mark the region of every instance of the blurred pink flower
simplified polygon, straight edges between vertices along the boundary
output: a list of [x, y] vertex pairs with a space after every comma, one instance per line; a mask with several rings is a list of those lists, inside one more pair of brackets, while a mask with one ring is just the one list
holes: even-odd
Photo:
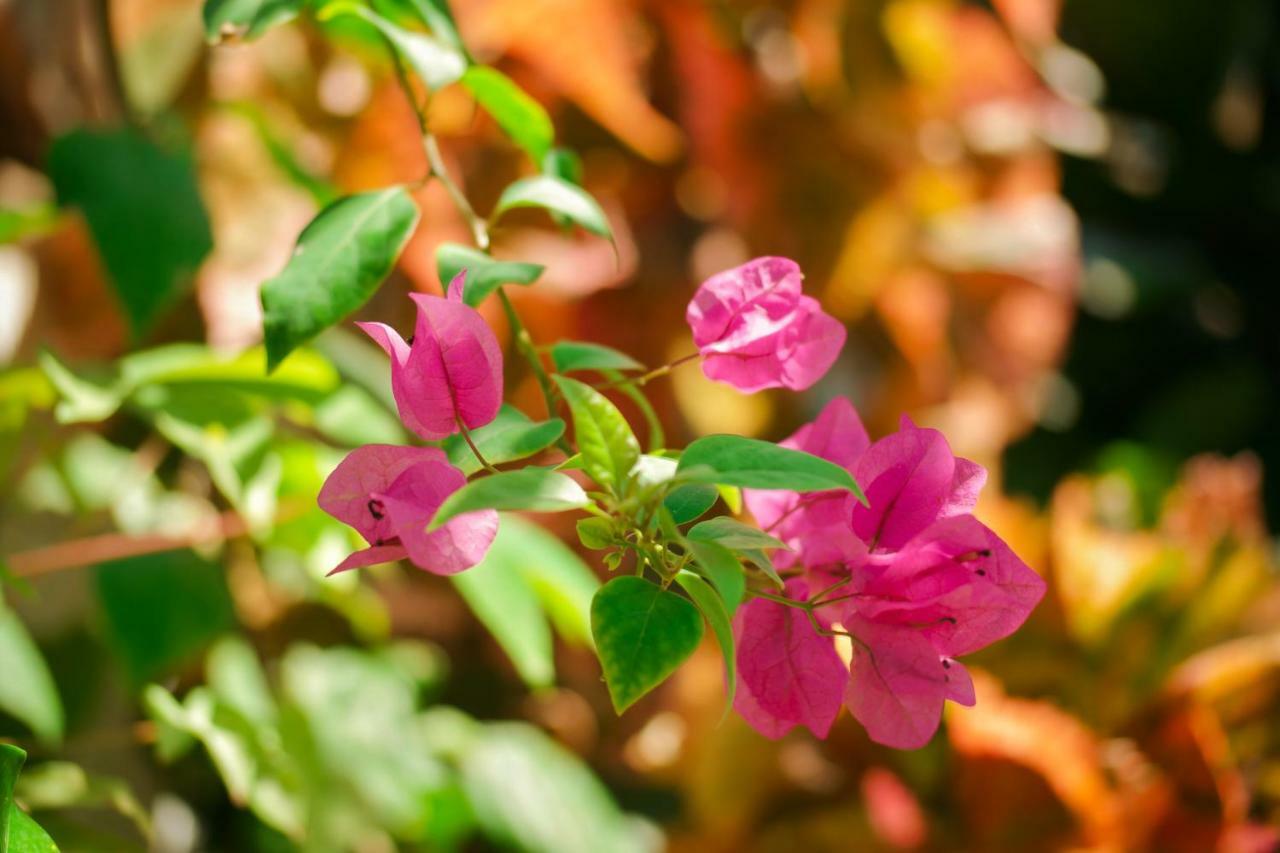
[[[846, 400], [833, 400], [818, 418], [784, 443], [849, 467], [868, 496], [869, 507], [838, 493], [745, 492], [744, 499], [759, 523], [791, 547], [805, 568], [814, 597], [812, 621], [803, 610], [761, 599], [748, 603], [735, 623], [744, 693], [737, 710], [761, 733], [775, 738], [800, 722], [822, 737], [835, 715], [829, 697], [831, 689], [843, 689], [843, 701], [875, 741], [899, 748], [924, 746], [937, 729], [945, 700], [973, 704], [973, 682], [955, 657], [973, 652], [1016, 631], [1043, 596], [1045, 584], [996, 534], [969, 515], [987, 475], [982, 466], [955, 456], [939, 431], [918, 428], [905, 417], [899, 431], [870, 445], [857, 414]], [[851, 673], [829, 667], [835, 645], [817, 627], [849, 633], [852, 646]], [[785, 592], [796, 601], [809, 600], [804, 581], [791, 580]]]
[[449, 284], [447, 297], [411, 294], [419, 310], [414, 335], [407, 344], [394, 329], [382, 323], [370, 322], [356, 324], [386, 351], [391, 360], [393, 392], [401, 418], [407, 428], [426, 440], [437, 440], [459, 432], [459, 420], [469, 429], [480, 428], [495, 418], [502, 401], [503, 356], [498, 341], [479, 313], [461, 300], [466, 278], [463, 270]]
[[846, 333], [842, 324], [824, 312], [816, 300], [801, 293], [802, 272], [794, 261], [778, 257], [762, 257], [711, 277], [700, 286], [688, 308], [686, 317], [703, 360], [704, 375], [749, 393], [778, 386], [800, 391], [811, 386], [831, 368], [845, 342]]
[[342, 561], [330, 574], [408, 557], [419, 568], [440, 575], [457, 574], [482, 560], [496, 534], [498, 514], [490, 509], [461, 515], [431, 533], [426, 527], [445, 498], [467, 482], [463, 473], [447, 463], [445, 454], [437, 449], [368, 444], [351, 452], [328, 477], [319, 494], [318, 503], [324, 511], [356, 529], [372, 547], [355, 552]]

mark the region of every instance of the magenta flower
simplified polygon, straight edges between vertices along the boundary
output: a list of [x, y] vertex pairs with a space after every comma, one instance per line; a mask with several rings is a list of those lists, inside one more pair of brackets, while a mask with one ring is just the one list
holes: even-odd
[[[1044, 594], [1044, 581], [1018, 558], [999, 537], [969, 514], [986, 479], [985, 468], [953, 455], [944, 437], [935, 430], [920, 429], [905, 417], [899, 431], [868, 446], [865, 431], [847, 400], [829, 403], [817, 420], [788, 439], [790, 445], [835, 461], [852, 470], [867, 495], [869, 507], [835, 493], [747, 492], [744, 499], [758, 521], [791, 547], [806, 571], [807, 581], [791, 580], [785, 594], [811, 604], [814, 621], [803, 610], [764, 600], [750, 601], [735, 622], [744, 693], [737, 710], [761, 733], [775, 738], [800, 723], [823, 737], [839, 709], [831, 691], [843, 690], [843, 702], [877, 742], [900, 748], [922, 747], [937, 729], [945, 700], [972, 705], [975, 695], [967, 672], [956, 659], [1011, 634], [1022, 624]], [[852, 649], [851, 671], [832, 669], [833, 634], [846, 634]]]
[[466, 278], [463, 270], [449, 284], [447, 297], [411, 294], [419, 309], [413, 338], [407, 344], [394, 329], [382, 323], [370, 322], [356, 324], [386, 351], [391, 360], [393, 393], [401, 418], [407, 428], [427, 440], [437, 440], [459, 432], [458, 422], [473, 430], [494, 420], [502, 402], [503, 356], [495, 336], [478, 312], [461, 300]]
[[695, 343], [703, 357], [703, 371], [709, 379], [725, 382], [747, 393], [777, 386], [801, 391], [811, 386], [831, 368], [846, 340], [845, 327], [821, 309], [818, 301], [801, 293], [802, 272], [794, 261], [779, 257], [763, 257], [713, 276], [700, 286], [688, 308], [686, 318], [692, 330]]
[[427, 532], [427, 526], [444, 499], [467, 482], [463, 473], [447, 463], [445, 454], [438, 449], [368, 444], [351, 452], [327, 478], [317, 499], [322, 510], [356, 529], [371, 546], [347, 556], [330, 574], [408, 557], [419, 568], [440, 575], [456, 574], [480, 562], [497, 533], [498, 513], [488, 509], [458, 516], [435, 531]]
[[[864, 550], [848, 523], [856, 500], [848, 491], [833, 491], [802, 494], [781, 490], [743, 490], [744, 502], [760, 527], [785, 543], [792, 550], [776, 555], [775, 560], [780, 567], [787, 568], [799, 563], [809, 568], [840, 562]], [[779, 445], [805, 451], [841, 465], [853, 473], [857, 463], [870, 444], [867, 433], [853, 405], [846, 398], [834, 398], [827, 404], [814, 422], [803, 426]]]

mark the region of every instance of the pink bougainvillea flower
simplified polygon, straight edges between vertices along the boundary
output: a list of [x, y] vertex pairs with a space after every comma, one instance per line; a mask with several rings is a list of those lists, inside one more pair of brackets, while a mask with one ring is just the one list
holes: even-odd
[[842, 626], [856, 637], [852, 675], [846, 704], [875, 740], [897, 747], [912, 748], [925, 744], [937, 728], [945, 698], [967, 705], [973, 702], [972, 684], [955, 657], [973, 652], [1013, 633], [1025, 620], [1045, 593], [1045, 583], [992, 531], [969, 514], [940, 519], [889, 558], [869, 563], [853, 574], [849, 588], [855, 591], [845, 604]]
[[800, 391], [811, 386], [831, 368], [847, 338], [843, 325], [822, 310], [818, 301], [801, 293], [802, 272], [794, 261], [779, 257], [762, 257], [713, 276], [701, 285], [687, 309], [687, 319], [703, 361], [703, 371], [710, 379], [722, 381], [748, 393], [776, 386]]
[[[830, 639], [819, 634], [802, 610], [757, 597], [738, 609], [734, 621], [739, 679], [734, 708], [757, 730], [769, 737], [778, 738], [797, 725], [804, 725], [818, 737], [826, 737], [840, 709], [843, 691], [849, 675]], [[787, 597], [803, 602], [807, 592], [803, 580], [790, 580], [786, 587]]]
[[419, 309], [412, 343], [406, 343], [392, 327], [374, 322], [356, 324], [386, 351], [391, 360], [393, 392], [401, 418], [408, 429], [427, 440], [437, 440], [459, 432], [458, 420], [472, 430], [493, 421], [501, 405], [503, 365], [501, 349], [494, 334], [477, 311], [464, 303], [465, 270], [449, 284], [447, 297], [419, 294], [410, 295]]
[[[840, 561], [851, 556], [861, 548], [853, 533], [850, 520], [855, 498], [848, 491], [833, 491], [802, 494], [783, 490], [743, 490], [744, 503], [760, 526], [785, 543], [792, 551], [777, 554], [778, 565], [785, 568], [800, 562], [808, 568]], [[805, 451], [841, 465], [852, 472], [870, 443], [867, 433], [853, 405], [845, 398], [834, 398], [827, 404], [814, 422], [804, 425], [779, 445]]]
[[868, 498], [867, 505], [854, 506], [852, 518], [854, 533], [872, 549], [898, 549], [938, 518], [971, 511], [986, 480], [986, 469], [970, 461], [955, 457], [943, 435], [936, 430], [918, 428], [905, 416], [898, 431], [876, 442], [860, 457], [853, 473]]
[[985, 468], [954, 455], [939, 431], [918, 428], [905, 417], [898, 432], [869, 445], [864, 428], [849, 402], [836, 399], [814, 421], [783, 443], [839, 463], [852, 471], [869, 498], [866, 507], [845, 493], [744, 492], [744, 500], [760, 524], [791, 547], [806, 570], [805, 579], [788, 582], [787, 597], [805, 601], [804, 584], [817, 591], [812, 613], [819, 625], [848, 634], [853, 653], [849, 672], [818, 663], [835, 654], [832, 639], [816, 632], [805, 611], [765, 600], [750, 602], [754, 618], [738, 621], [743, 693], [737, 709], [759, 732], [774, 738], [801, 722], [820, 736], [833, 718], [829, 689], [840, 687], [846, 705], [875, 741], [899, 748], [921, 747], [937, 731], [945, 700], [972, 705], [975, 695], [967, 672], [956, 659], [1013, 633], [1025, 620], [1044, 594], [1045, 583], [993, 532], [970, 515], [986, 477]]
[[475, 565], [483, 558], [497, 531], [498, 513], [488, 510], [461, 515], [434, 531], [427, 532], [427, 525], [444, 499], [467, 481], [463, 473], [449, 464], [444, 453], [437, 449], [368, 444], [351, 452], [328, 477], [317, 499], [322, 510], [356, 529], [372, 547], [353, 553], [334, 569], [334, 573], [408, 557], [419, 568], [440, 575], [454, 574]]

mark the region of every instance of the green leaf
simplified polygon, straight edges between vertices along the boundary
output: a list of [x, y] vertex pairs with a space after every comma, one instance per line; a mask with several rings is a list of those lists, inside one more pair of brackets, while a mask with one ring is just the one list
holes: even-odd
[[413, 7], [435, 36], [457, 50], [465, 56], [466, 49], [458, 32], [456, 23], [450, 10], [447, 0], [408, 0], [409, 4]]
[[566, 475], [548, 469], [529, 467], [521, 470], [495, 473], [472, 481], [451, 495], [442, 503], [428, 529], [437, 529], [451, 519], [468, 512], [485, 509], [555, 512], [581, 508], [591, 501], [578, 483]]
[[708, 578], [719, 592], [730, 615], [734, 614], [744, 598], [746, 585], [743, 567], [735, 554], [724, 546], [711, 542], [690, 541], [689, 545], [695, 561], [694, 566], [698, 572]]
[[128, 558], [101, 564], [95, 570], [96, 586], [110, 639], [123, 660], [124, 667], [134, 685], [140, 686], [148, 680], [196, 657], [215, 638], [235, 628], [235, 617], [221, 566], [204, 560], [189, 551], [175, 551]]
[[664, 503], [676, 524], [684, 524], [695, 520], [713, 507], [719, 496], [718, 488], [709, 484], [694, 483], [679, 486], [671, 491], [664, 499]]
[[663, 681], [696, 649], [703, 635], [703, 620], [696, 607], [687, 600], [640, 577], [626, 576], [613, 579], [597, 592], [591, 608], [592, 630], [612, 702], [616, 711], [621, 713]]
[[505, 134], [524, 150], [535, 164], [540, 164], [547, 155], [554, 140], [554, 126], [542, 105], [526, 93], [506, 75], [492, 67], [475, 65], [466, 70], [461, 82], [473, 95], [478, 103], [491, 115]]
[[464, 302], [475, 308], [496, 289], [505, 284], [529, 285], [534, 283], [545, 269], [541, 264], [497, 260], [476, 249], [456, 243], [442, 243], [436, 250], [437, 271], [441, 282], [446, 287], [464, 268], [467, 272]]
[[62, 739], [64, 727], [64, 711], [54, 680], [40, 652], [16, 614], [0, 601], [0, 710], [25, 724], [44, 744], [55, 744]]
[[48, 154], [48, 168], [60, 205], [78, 207], [83, 213], [135, 338], [147, 331], [159, 314], [187, 288], [212, 245], [209, 221], [199, 193], [194, 166], [189, 155], [166, 152], [136, 130], [79, 130], [55, 138]]
[[603, 550], [612, 546], [616, 540], [613, 521], [611, 519], [596, 517], [589, 517], [578, 521], [576, 525], [576, 531], [582, 546], [592, 550]]
[[15, 745], [0, 743], [0, 853], [7, 853], [11, 848], [9, 844], [9, 829], [13, 820], [12, 816], [16, 809], [13, 804], [13, 789], [26, 757], [26, 752]]
[[580, 185], [582, 176], [582, 165], [581, 158], [571, 149], [560, 147], [550, 149], [542, 159], [541, 166], [542, 173], [560, 178], [571, 183]]
[[641, 853], [654, 848], [650, 829], [623, 814], [606, 788], [580, 759], [539, 730], [522, 722], [487, 725], [462, 756], [461, 770], [467, 796], [490, 848], [535, 853]]
[[624, 416], [607, 398], [586, 384], [563, 376], [556, 376], [555, 379], [571, 410], [577, 446], [582, 455], [585, 469], [599, 485], [620, 496], [632, 470], [640, 459], [640, 446]]
[[559, 341], [551, 347], [551, 357], [557, 373], [565, 374], [579, 371], [632, 370], [644, 370], [644, 365], [626, 354], [615, 349], [594, 343], [571, 341]]
[[726, 715], [732, 706], [736, 690], [736, 663], [735, 644], [730, 614], [718, 593], [699, 576], [688, 571], [680, 571], [675, 580], [688, 593], [711, 627], [722, 653], [724, 663], [726, 690]]
[[230, 37], [250, 39], [256, 38], [272, 27], [294, 19], [303, 6], [306, 0], [205, 0], [203, 14], [206, 37], [211, 44]]
[[388, 20], [367, 7], [349, 2], [335, 2], [327, 4], [318, 15], [319, 20], [328, 20], [341, 15], [351, 15], [362, 19], [376, 28], [408, 63], [430, 91], [436, 91], [461, 79], [467, 69], [467, 60], [461, 52], [446, 42], [425, 33], [407, 30]]
[[560, 178], [546, 175], [540, 175], [519, 180], [507, 187], [501, 195], [491, 218], [495, 220], [509, 210], [528, 207], [542, 208], [561, 215], [593, 234], [612, 239], [612, 233], [605, 214], [596, 201], [581, 188]]
[[321, 211], [299, 236], [297, 246], [284, 271], [262, 285], [261, 295], [268, 370], [274, 370], [291, 351], [362, 306], [391, 271], [418, 222], [418, 210], [405, 187], [396, 187], [345, 197]]
[[785, 547], [784, 543], [759, 529], [727, 517], [722, 516], [698, 523], [685, 534], [690, 540], [712, 542], [734, 550], [740, 550]]
[[687, 482], [697, 482], [760, 489], [782, 489], [800, 492], [832, 490], [838, 489], [851, 491], [865, 504], [865, 497], [849, 472], [837, 464], [805, 452], [786, 448], [770, 442], [733, 435], [713, 435], [695, 440], [685, 450], [679, 462], [680, 479]]
[[[554, 444], [564, 434], [565, 424], [559, 417], [536, 423], [519, 410], [503, 403], [495, 420], [472, 432], [471, 436], [485, 458], [491, 464], [496, 465], [529, 457]], [[461, 435], [454, 435], [445, 439], [442, 446], [448, 455], [450, 463], [469, 476], [483, 469], [474, 453]]]
[[272, 725], [277, 719], [277, 709], [261, 664], [252, 646], [239, 636], [228, 636], [215, 643], [206, 657], [206, 678], [208, 686], [218, 700], [239, 713], [246, 719], [258, 725]]
[[590, 646], [592, 642], [590, 612], [592, 598], [600, 586], [600, 582], [591, 569], [572, 549], [541, 526], [515, 515], [503, 515], [501, 522], [500, 540], [504, 531], [516, 554], [521, 573], [537, 595], [558, 633], [568, 641]]
[[554, 682], [554, 660], [551, 630], [533, 589], [526, 581], [520, 569], [522, 557], [518, 543], [519, 534], [512, 536], [504, 519], [497, 536], [485, 557], [478, 565], [449, 578], [476, 616], [486, 627], [509, 657], [523, 681], [531, 687], [549, 687]]
[[9, 853], [58, 853], [58, 848], [48, 833], [27, 814], [11, 804], [9, 808], [9, 824], [8, 835]]

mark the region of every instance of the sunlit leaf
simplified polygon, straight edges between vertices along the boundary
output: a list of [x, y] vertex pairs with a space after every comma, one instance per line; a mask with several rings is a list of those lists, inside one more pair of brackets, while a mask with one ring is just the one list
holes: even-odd
[[454, 243], [442, 243], [436, 250], [437, 271], [441, 282], [447, 285], [462, 269], [467, 271], [466, 286], [463, 292], [464, 301], [475, 308], [496, 289], [505, 284], [529, 285], [534, 283], [545, 269], [540, 264], [497, 260], [476, 249]]
[[502, 539], [504, 530], [513, 547], [518, 550], [520, 571], [537, 595], [558, 633], [568, 641], [590, 646], [593, 642], [590, 621], [591, 600], [601, 584], [592, 570], [574, 551], [545, 529], [516, 515], [503, 515], [498, 539]]
[[468, 512], [485, 509], [555, 512], [581, 508], [591, 501], [578, 483], [566, 475], [548, 469], [529, 467], [520, 470], [496, 473], [473, 480], [451, 495], [442, 503], [430, 525], [430, 529], [437, 529], [451, 519]]
[[467, 69], [467, 60], [460, 51], [448, 43], [428, 34], [405, 29], [364, 6], [348, 2], [335, 2], [325, 5], [319, 16], [323, 21], [342, 15], [350, 15], [360, 18], [375, 27], [394, 47], [399, 54], [406, 60], [429, 90], [434, 91], [458, 81]]
[[613, 578], [596, 593], [591, 609], [592, 625], [597, 651], [614, 708], [620, 714], [663, 681], [696, 649], [703, 635], [703, 620], [697, 608], [687, 600], [644, 579], [632, 576]]
[[557, 376], [556, 381], [570, 407], [574, 425], [575, 441], [582, 455], [585, 470], [601, 486], [620, 495], [632, 470], [640, 459], [640, 447], [625, 418], [609, 400], [590, 386], [564, 376]]
[[541, 104], [526, 93], [506, 75], [492, 67], [476, 65], [467, 69], [461, 80], [477, 101], [493, 118], [506, 135], [524, 150], [535, 164], [541, 163], [548, 153], [554, 140], [554, 128], [550, 118]]
[[542, 208], [561, 215], [593, 234], [612, 239], [612, 233], [605, 214], [596, 201], [581, 188], [560, 178], [546, 175], [540, 175], [519, 180], [507, 187], [501, 195], [492, 215], [494, 221], [510, 210], [529, 207]]
[[[496, 418], [485, 426], [471, 432], [471, 436], [481, 453], [490, 464], [496, 465], [529, 457], [554, 444], [564, 434], [565, 424], [559, 417], [536, 423], [519, 410], [507, 404], [503, 404]], [[443, 441], [443, 448], [449, 456], [450, 463], [469, 475], [481, 470], [482, 466], [472, 450], [461, 435], [453, 435]]]
[[699, 482], [759, 489], [782, 489], [801, 492], [831, 490], [849, 490], [865, 503], [861, 490], [847, 470], [837, 464], [805, 452], [784, 447], [765, 441], [732, 435], [713, 435], [695, 440], [684, 450], [679, 463], [680, 479], [690, 482]]
[[690, 540], [712, 542], [734, 550], [743, 550], [785, 547], [783, 543], [772, 536], [756, 528], [730, 518], [721, 516], [696, 524], [686, 534]]
[[559, 341], [552, 346], [551, 355], [556, 372], [564, 374], [580, 371], [633, 370], [643, 370], [644, 366], [629, 355], [609, 347], [588, 342], [568, 341]]
[[404, 187], [396, 187], [345, 197], [321, 211], [299, 236], [297, 247], [283, 272], [263, 284], [261, 293], [268, 370], [273, 370], [291, 351], [362, 306], [392, 270], [418, 219], [418, 209]]

